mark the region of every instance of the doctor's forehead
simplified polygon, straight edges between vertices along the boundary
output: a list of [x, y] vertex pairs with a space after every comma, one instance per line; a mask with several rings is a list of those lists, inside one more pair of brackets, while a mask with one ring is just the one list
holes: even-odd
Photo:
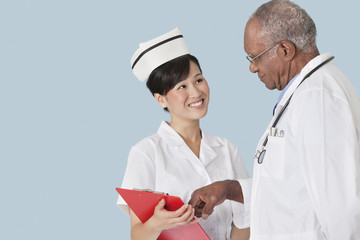
[[264, 45], [261, 41], [260, 36], [259, 38], [260, 29], [260, 25], [259, 25], [257, 20], [250, 20], [247, 24], [245, 28], [244, 35], [244, 51], [250, 54], [258, 54], [259, 49], [261, 50], [264, 46]]

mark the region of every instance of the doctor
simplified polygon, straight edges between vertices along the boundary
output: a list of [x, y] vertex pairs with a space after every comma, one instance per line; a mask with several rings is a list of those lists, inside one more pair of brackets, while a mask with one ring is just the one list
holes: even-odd
[[247, 22], [244, 35], [244, 48], [250, 63], [250, 71], [256, 74], [269, 90], [275, 89], [282, 90], [271, 121], [259, 142], [255, 156], [251, 196], [250, 201], [250, 182], [229, 180], [217, 182], [195, 191], [190, 202], [197, 210], [197, 215], [207, 218], [216, 206], [226, 199], [230, 199], [247, 204], [251, 201], [251, 239], [350, 240], [360, 239], [360, 110], [359, 97], [347, 78], [334, 64], [332, 56], [328, 53], [320, 55], [316, 45], [316, 30], [314, 22], [304, 10], [292, 2], [279, 0], [266, 3], [259, 7]]
[[[239, 151], [235, 145], [226, 139], [209, 135], [200, 128], [200, 121], [207, 113], [209, 101], [209, 88], [206, 80], [202, 73], [198, 60], [190, 54], [182, 34], [177, 28], [163, 35], [144, 43], [140, 44], [139, 48], [134, 54], [131, 61], [133, 71], [139, 80], [145, 82], [150, 91], [159, 105], [170, 113], [170, 121], [162, 121], [157, 133], [143, 139], [131, 148], [128, 158], [128, 163], [121, 188], [134, 189], [150, 189], [178, 196], [185, 202], [189, 200], [193, 191], [198, 188], [216, 181], [232, 178], [248, 178], [249, 176], [240, 157]], [[193, 220], [194, 210], [190, 205], [186, 205], [177, 211], [168, 211], [164, 208], [165, 200], [160, 201], [156, 208], [153, 216], [146, 223], [141, 223], [137, 217], [128, 207], [123, 199], [119, 197], [118, 204], [124, 211], [130, 215], [131, 227], [131, 240], [154, 240], [158, 237], [162, 230], [193, 223], [199, 220]], [[200, 224], [212, 240], [224, 240], [233, 239], [244, 240], [249, 238], [249, 222], [246, 214], [239, 219], [238, 228], [232, 227], [233, 217], [233, 210], [231, 202], [227, 201], [215, 211], [213, 215], [206, 220], [200, 220]], [[244, 211], [243, 207], [239, 207]]]

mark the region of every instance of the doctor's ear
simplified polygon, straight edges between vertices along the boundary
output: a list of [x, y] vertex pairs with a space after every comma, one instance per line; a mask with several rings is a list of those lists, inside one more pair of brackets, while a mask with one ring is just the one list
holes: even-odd
[[286, 61], [292, 61], [294, 59], [296, 52], [296, 46], [290, 41], [284, 40], [279, 43], [279, 50], [278, 54]]
[[167, 107], [166, 102], [165, 96], [162, 95], [158, 93], [154, 93], [154, 96], [159, 105], [163, 108], [166, 108]]

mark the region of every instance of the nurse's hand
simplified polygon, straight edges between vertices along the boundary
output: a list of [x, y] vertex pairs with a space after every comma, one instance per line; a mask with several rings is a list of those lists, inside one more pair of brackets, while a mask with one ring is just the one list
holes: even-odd
[[195, 219], [194, 216], [194, 210], [192, 206], [188, 204], [185, 204], [177, 210], [175, 211], [169, 211], [164, 208], [166, 202], [165, 199], [162, 199], [155, 208], [154, 213], [154, 215], [148, 220], [149, 224], [153, 229], [161, 231], [165, 229], [167, 229], [184, 225], [195, 223], [199, 221], [199, 219]]
[[234, 180], [226, 180], [222, 181], [219, 181], [198, 189], [193, 192], [191, 198], [189, 202], [194, 208], [196, 217], [201, 217], [206, 220], [210, 214], [212, 214], [214, 207], [222, 203], [227, 199], [237, 201], [243, 203], [243, 199], [242, 190], [240, 185], [238, 181]]
[[130, 209], [131, 229], [131, 240], [156, 240], [163, 230], [179, 226], [195, 223], [200, 220], [194, 218], [194, 210], [190, 205], [186, 204], [181, 207], [175, 211], [169, 211], [164, 208], [166, 200], [162, 199], [155, 208], [153, 216], [144, 223], [142, 223], [136, 215]]

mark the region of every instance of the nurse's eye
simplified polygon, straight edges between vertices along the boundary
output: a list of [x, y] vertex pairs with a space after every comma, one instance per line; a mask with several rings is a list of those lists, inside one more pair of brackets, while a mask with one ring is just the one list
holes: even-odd
[[204, 80], [202, 79], [198, 79], [198, 81], [197, 79], [195, 83], [198, 84]]
[[177, 88], [179, 89], [177, 90], [186, 88], [186, 86], [185, 85], [181, 85]]

